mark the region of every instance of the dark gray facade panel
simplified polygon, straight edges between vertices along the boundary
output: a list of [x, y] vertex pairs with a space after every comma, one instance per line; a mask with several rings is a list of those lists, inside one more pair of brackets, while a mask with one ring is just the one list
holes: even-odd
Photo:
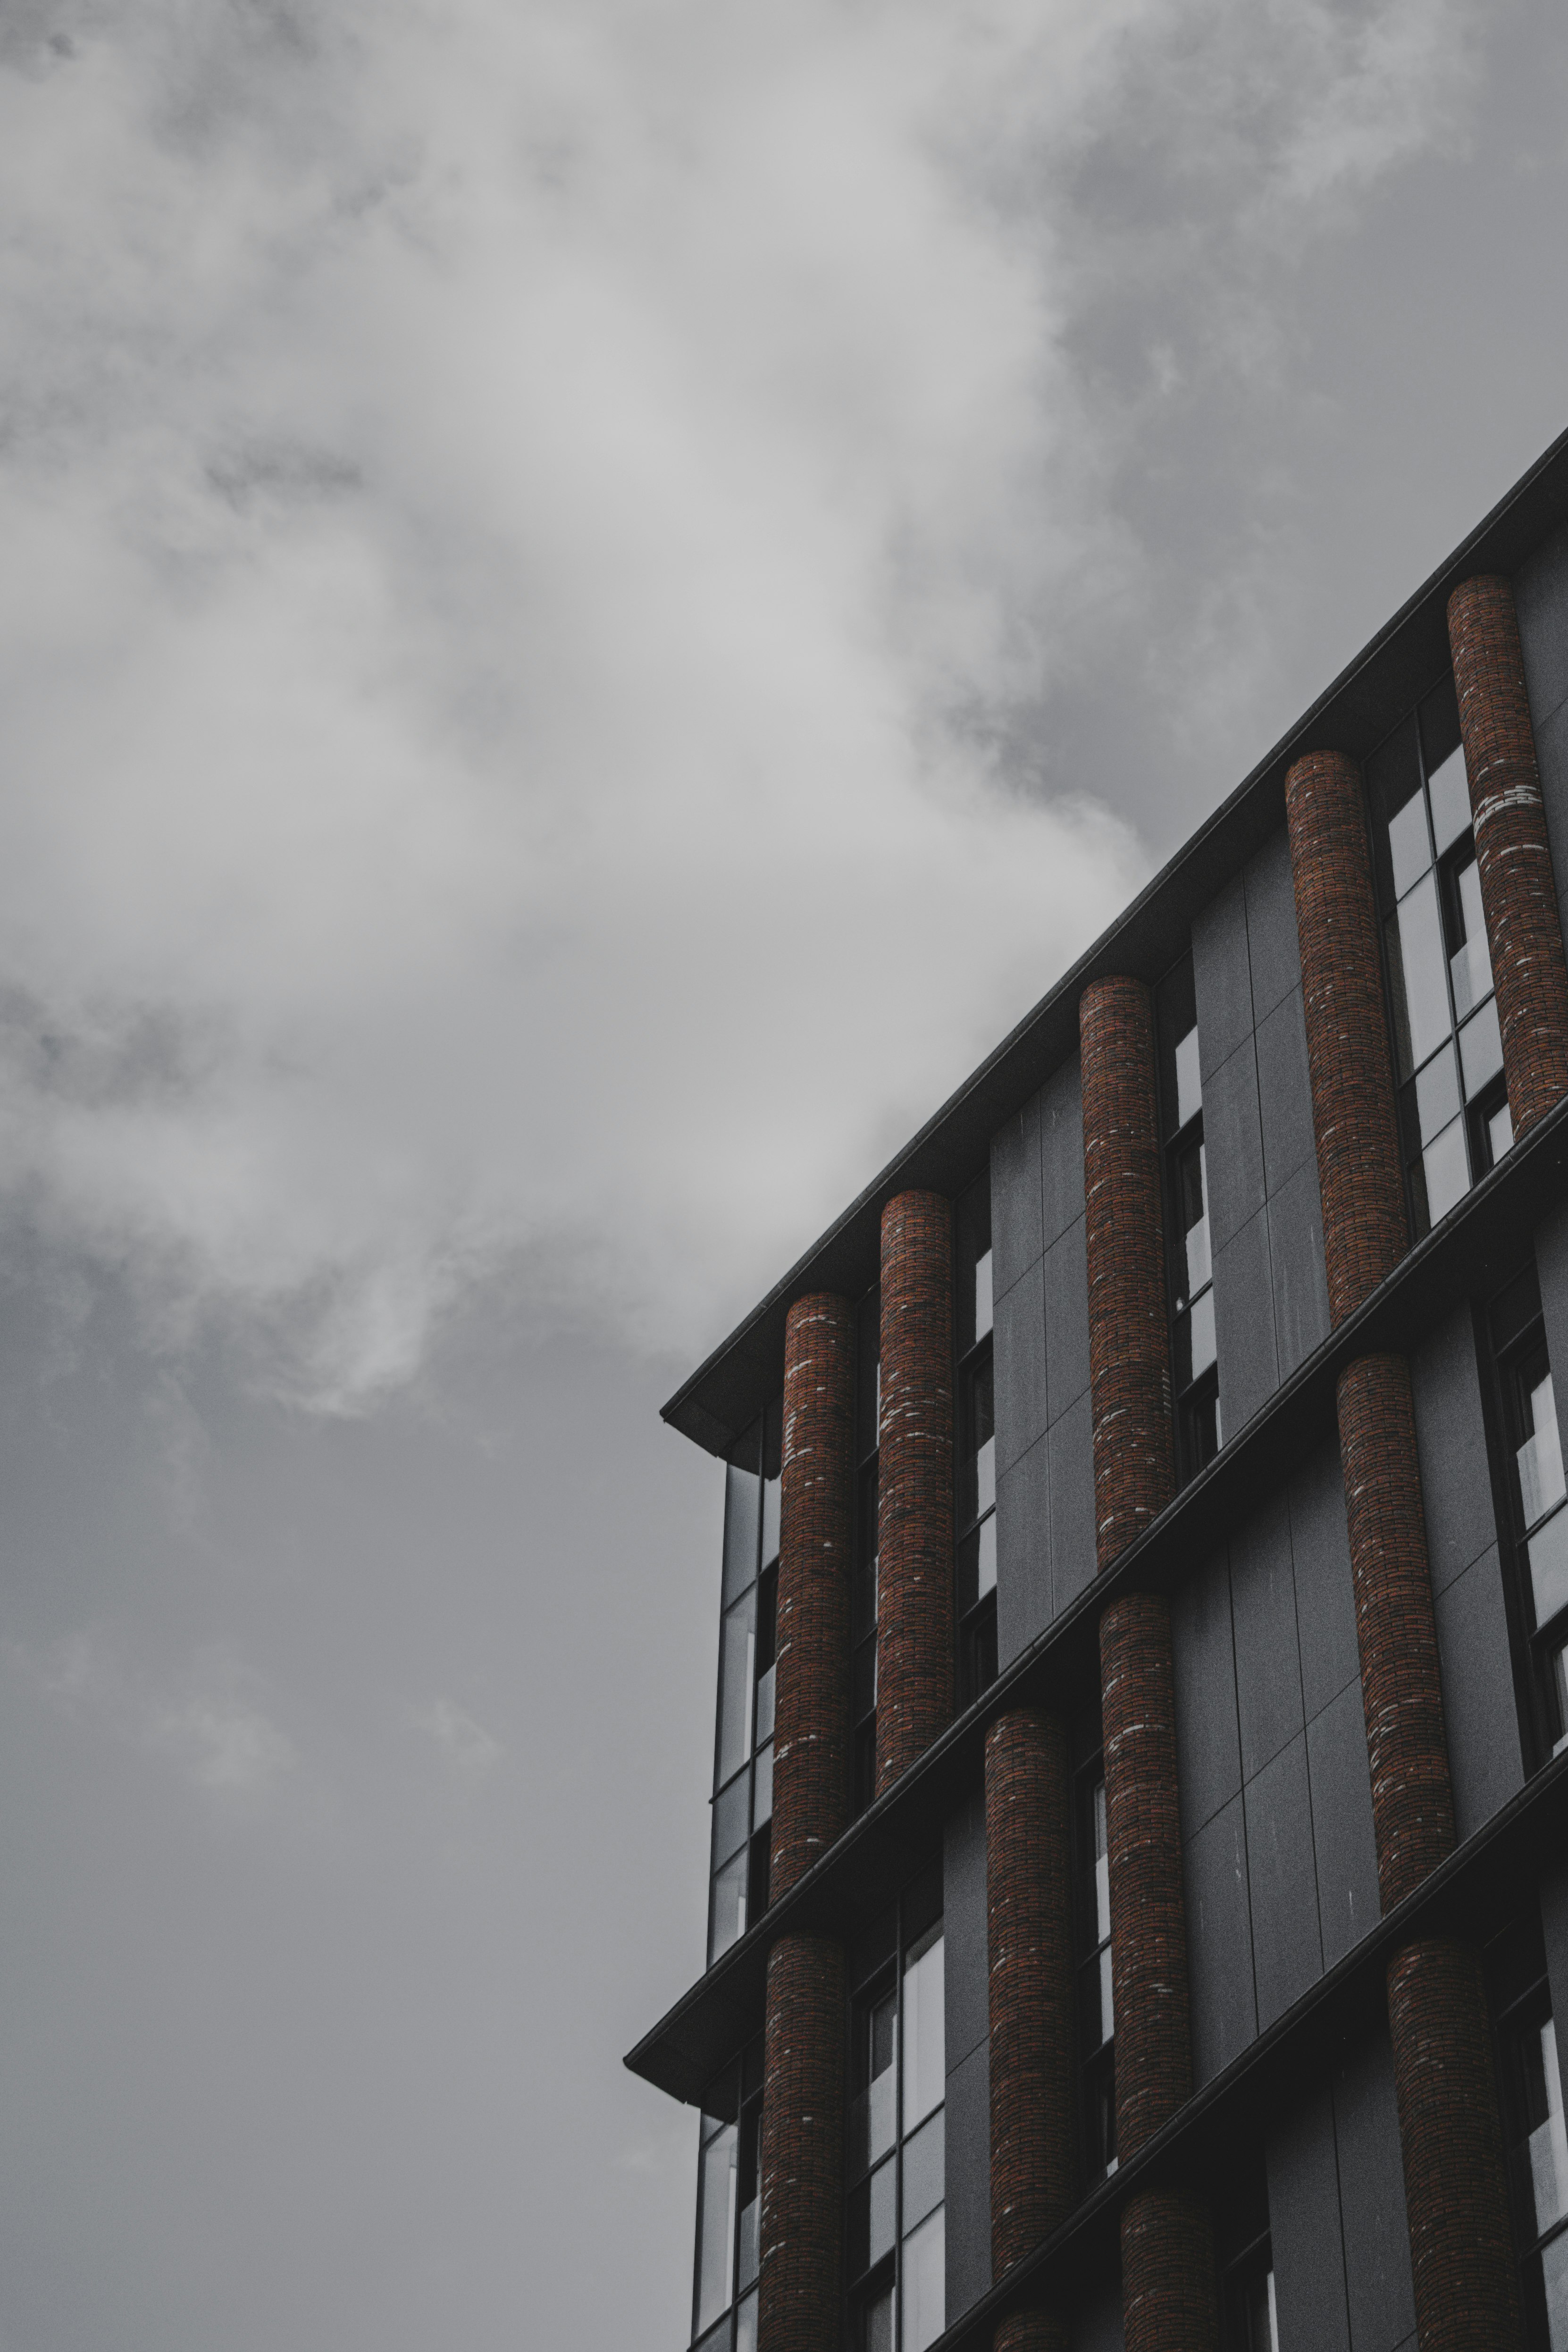
[[1264, 1405], [1280, 1382], [1275, 1338], [1269, 1210], [1261, 1209], [1216, 1255], [1213, 1271], [1222, 1437], [1228, 1441]]
[[1195, 917], [1191, 933], [1202, 1086], [1205, 1098], [1205, 1132], [1208, 1134], [1208, 1095], [1210, 1076], [1252, 1035], [1253, 1020], [1244, 875], [1239, 875]]
[[988, 2032], [988, 1977], [985, 1803], [978, 1793], [949, 1817], [944, 1826], [944, 1959], [946, 2054], [949, 2072], [986, 2038]]
[[1302, 997], [1298, 985], [1260, 1024], [1255, 1040], [1266, 1185], [1271, 1199], [1304, 1162], [1316, 1160]]
[[1353, 2352], [1395, 2352], [1414, 2331], [1415, 2316], [1400, 2143], [1390, 2048], [1385, 2030], [1371, 2039], [1335, 2074], [1333, 2098], [1348, 2307]]
[[1540, 1907], [1561, 2074], [1568, 2078], [1568, 1859], [1542, 1876], [1540, 1887]]
[[1353, 1580], [1349, 1553], [1343, 1474], [1336, 1438], [1328, 1438], [1291, 1480], [1290, 1490], [1291, 1540], [1304, 1709], [1310, 1721], [1359, 1673]]
[[1092, 1580], [1096, 1567], [1093, 1477], [1090, 1401], [1086, 1392], [1048, 1433], [1052, 1612], [1059, 1614]]
[[1535, 729], [1535, 743], [1547, 818], [1550, 846], [1562, 920], [1562, 908], [1568, 904], [1568, 704], [1563, 705]]
[[1271, 2253], [1275, 2277], [1280, 2352], [1351, 2352], [1332, 2094], [1324, 2089], [1301, 2104], [1273, 2126], [1265, 2147]]
[[1047, 1249], [1070, 1225], [1084, 1214], [1084, 1188], [1081, 1074], [1078, 1055], [1054, 1073], [1040, 1095], [1042, 1202], [1042, 1247]]
[[1057, 1421], [1090, 1386], [1086, 1220], [1080, 1216], [1051, 1244], [1043, 1261], [1046, 1394], [1049, 1421]]
[[1249, 1855], [1241, 1798], [1236, 1798], [1212, 1820], [1184, 1848], [1184, 1870], [1188, 1948], [1191, 2027], [1195, 2089], [1209, 2080], [1255, 2037], [1259, 2026], [1249, 1920]]
[[1254, 1023], [1260, 1024], [1301, 982], [1301, 963], [1287, 832], [1282, 825], [1254, 856], [1245, 870]]
[[1306, 1737], [1319, 1914], [1324, 1968], [1331, 1968], [1375, 1926], [1380, 1916], [1375, 1844], [1363, 1704], [1359, 1680], [1354, 1680], [1308, 1724]]
[[945, 2219], [946, 2310], [949, 2322], [958, 2317], [991, 2285], [988, 2044], [983, 2042], [947, 2074], [945, 2129], [946, 2197]]
[[1046, 1439], [1040, 1438], [1024, 1457], [998, 1478], [997, 1507], [998, 1533], [998, 1587], [997, 1591], [998, 1664], [1005, 1667], [1044, 1629], [1052, 1613], [1050, 1542], [1049, 1454]]
[[1535, 1234], [1534, 1252], [1542, 1304], [1548, 1349], [1553, 1370], [1553, 1382], [1560, 1430], [1568, 1427], [1568, 1207], [1542, 1223]]
[[993, 1136], [990, 1157], [990, 1178], [994, 1292], [999, 1298], [1042, 1254], [1042, 1202], [1040, 1175], [1040, 1097], [1037, 1094]]
[[1218, 1252], [1261, 1207], [1265, 1198], [1261, 1130], [1254, 1046], [1250, 1036], [1203, 1085], [1204, 1131], [1212, 1248]]
[[1454, 1796], [1457, 1832], [1461, 1840], [1478, 1829], [1523, 1785], [1523, 1771], [1499, 1555], [1493, 1547], [1436, 1598], [1436, 1607], [1444, 1715]]
[[1283, 1491], [1232, 1538], [1230, 1548], [1231, 1613], [1235, 1652], [1238, 1717], [1243, 1779], [1249, 1780], [1302, 1730], [1304, 1723], [1288, 1499]]
[[1429, 1561], [1434, 1590], [1441, 1591], [1497, 1540], [1471, 1312], [1468, 1304], [1461, 1304], [1428, 1336], [1411, 1360], [1412, 1386]]
[[1251, 1895], [1253, 1963], [1259, 2027], [1266, 2030], [1322, 1972], [1322, 1948], [1305, 1737], [1301, 1734], [1245, 1786], [1244, 1793], [1248, 1862]]
[[996, 1301], [993, 1345], [997, 1468], [998, 1475], [1019, 1459], [1046, 1429], [1046, 1349], [1043, 1264], [1038, 1260]]
[[1179, 1792], [1183, 1838], [1188, 1841], [1221, 1807], [1239, 1793], [1241, 1781], [1228, 1557], [1222, 1549], [1172, 1595], [1171, 1612]]
[[1532, 724], [1537, 730], [1568, 701], [1568, 529], [1551, 536], [1519, 571], [1513, 582]]
[[1113, 2279], [1082, 2300], [1072, 2320], [1072, 2352], [1125, 2352], [1120, 2281]]
[[1269, 1216], [1274, 1292], [1274, 1325], [1281, 1381], [1285, 1380], [1328, 1336], [1330, 1325], [1322, 1237], [1320, 1187], [1314, 1153], [1270, 1201]]

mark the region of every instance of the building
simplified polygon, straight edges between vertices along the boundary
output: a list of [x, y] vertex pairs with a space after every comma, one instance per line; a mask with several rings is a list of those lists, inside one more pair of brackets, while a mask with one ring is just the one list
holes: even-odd
[[1552, 1367], [1568, 1367], [1568, 436], [1563, 438], [666, 1407], [666, 1419], [727, 1465], [707, 1969], [627, 2062], [702, 2115], [693, 2337], [706, 2352], [1214, 2352], [1568, 2351], [1568, 2171], [1556, 2018], [1568, 2032], [1568, 1509]]

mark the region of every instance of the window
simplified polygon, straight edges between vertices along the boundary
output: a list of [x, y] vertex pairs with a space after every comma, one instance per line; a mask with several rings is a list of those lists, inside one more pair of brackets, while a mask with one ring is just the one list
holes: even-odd
[[1488, 1315], [1488, 1329], [1494, 1371], [1494, 1404], [1501, 1436], [1502, 1478], [1514, 1571], [1511, 1599], [1518, 1647], [1522, 1649], [1526, 1745], [1538, 1763], [1568, 1743], [1568, 1509], [1559, 1423], [1536, 1273], [1532, 1263], [1494, 1301]]
[[923, 1874], [883, 1923], [861, 1958], [852, 2018], [846, 2271], [850, 2290], [851, 2341], [858, 2352], [924, 2352], [945, 2328], [945, 2099], [944, 1947], [939, 1868]]
[[989, 1171], [959, 1202], [956, 1254], [956, 1333], [958, 1415], [956, 1509], [959, 1706], [967, 1706], [995, 1679], [997, 1671], [997, 1558], [992, 1282]]
[[1192, 961], [1189, 953], [1165, 977], [1156, 992], [1160, 1123], [1164, 1149], [1168, 1278], [1178, 1481], [1186, 1483], [1217, 1454], [1221, 1442], [1218, 1378], [1196, 1002]]
[[1502, 1074], [1500, 1037], [1481, 906], [1468, 785], [1452, 677], [1448, 677], [1367, 763], [1375, 866], [1392, 1021], [1400, 1129], [1415, 1234], [1418, 1236], [1442, 1217], [1508, 1149], [1513, 1138]]
[[700, 2126], [693, 2337], [704, 2352], [756, 2352], [758, 2257], [759, 2149], [763, 2056], [759, 2037], [714, 2082], [706, 2096]]
[[1223, 2296], [1225, 2352], [1278, 2352], [1279, 2343], [1275, 2284], [1269, 2237], [1265, 2235], [1226, 2268]]
[[1109, 1880], [1105, 1783], [1102, 1763], [1097, 1758], [1078, 1775], [1075, 1807], [1076, 1885], [1076, 1937], [1079, 1952], [1079, 2038], [1081, 2074], [1081, 2120], [1086, 2182], [1092, 2187], [1117, 2168], [1113, 2030], [1114, 2024], [1110, 1925]]
[[880, 1402], [880, 1292], [874, 1286], [862, 1302], [858, 1316], [856, 1431], [857, 1496], [855, 1545], [851, 1608], [852, 1668], [852, 1814], [858, 1814], [871, 1803], [875, 1792], [875, 1724], [877, 1663], [878, 1456]]
[[712, 1822], [708, 1962], [710, 1966], [767, 1906], [771, 1811], [774, 1674], [782, 1403], [778, 1400], [733, 1451], [727, 1468], [723, 1590]]
[[1558, 2050], [1538, 1911], [1532, 1906], [1529, 1914], [1511, 1923], [1490, 1945], [1484, 1957], [1495, 2032], [1502, 2124], [1516, 2249], [1519, 2255], [1529, 2352], [1568, 2352], [1568, 2154]]

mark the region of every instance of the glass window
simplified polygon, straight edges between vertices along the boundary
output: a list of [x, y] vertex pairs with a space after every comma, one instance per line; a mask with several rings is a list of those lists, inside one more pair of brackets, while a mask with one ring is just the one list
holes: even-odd
[[1114, 2021], [1111, 1946], [1107, 1821], [1104, 1774], [1097, 1761], [1080, 1778], [1075, 1823], [1078, 1855], [1079, 2042], [1082, 2075], [1082, 2124], [1088, 2177], [1092, 2183], [1116, 2168], [1113, 2032]]
[[763, 2046], [758, 2037], [709, 2086], [700, 2126], [693, 2321], [693, 2337], [700, 2352], [756, 2352], [757, 2280], [758, 2270], [759, 2162]]
[[901, 2352], [922, 2352], [944, 2332], [946, 2313], [945, 2255], [945, 2210], [940, 2206], [904, 2240], [902, 2275], [904, 2304]]
[[1486, 1952], [1487, 1982], [1493, 2015], [1514, 2238], [1519, 2255], [1530, 2352], [1568, 2352], [1568, 2153], [1558, 2047], [1538, 1911], [1532, 1906], [1493, 1938]]
[[855, 1444], [858, 1467], [857, 1512], [851, 1601], [852, 1775], [852, 1811], [857, 1815], [873, 1800], [875, 1778], [876, 1626], [876, 1577], [878, 1538], [878, 1453], [880, 1406], [880, 1293], [874, 1286], [861, 1303], [857, 1322], [856, 1422]]
[[958, 1356], [955, 1519], [959, 1704], [968, 1706], [995, 1677], [997, 1667], [996, 1613], [996, 1468], [989, 1170], [958, 1203], [956, 1254], [956, 1329]]
[[724, 1545], [723, 1592], [726, 1602], [732, 1600], [755, 1580], [759, 1563], [758, 1548], [760, 1527], [760, 1462], [762, 1424], [759, 1421], [733, 1452], [727, 1465]]
[[722, 2125], [701, 2150], [700, 2166], [695, 2334], [700, 2335], [729, 2305], [733, 2291], [737, 2180], [737, 2132], [735, 2125]]
[[1524, 1649], [1518, 1671], [1533, 1713], [1524, 1728], [1526, 1748], [1536, 1764], [1568, 1743], [1568, 1486], [1565, 1482], [1562, 1438], [1536, 1275], [1532, 1264], [1493, 1302], [1489, 1318], [1511, 1509], [1515, 1608], [1514, 1634]]
[[1168, 973], [1156, 991], [1156, 1024], [1159, 1040], [1160, 1117], [1164, 1142], [1172, 1357], [1178, 1474], [1185, 1482], [1218, 1453], [1221, 1440], [1218, 1373], [1200, 1076], [1200, 1048], [1190, 953]]
[[747, 1760], [751, 1751], [756, 1668], [756, 1592], [754, 1587], [726, 1612], [722, 1629], [716, 1784], [723, 1785]]
[[854, 2344], [884, 2346], [892, 2352], [921, 2352], [945, 2330], [945, 2063], [943, 1934], [940, 1916], [940, 1871], [937, 1867], [910, 1886], [891, 1916], [867, 1938], [859, 1965], [873, 1970], [852, 2002], [846, 2258]]

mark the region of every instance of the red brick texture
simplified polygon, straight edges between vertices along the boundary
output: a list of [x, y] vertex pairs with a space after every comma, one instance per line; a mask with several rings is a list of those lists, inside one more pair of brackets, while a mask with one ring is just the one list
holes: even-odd
[[996, 2352], [1072, 2352], [1072, 2334], [1069, 2324], [1054, 2315], [1039, 2310], [1014, 2314], [999, 2323], [994, 2341]]
[[840, 2341], [843, 2194], [844, 2082], [846, 2066], [844, 1959], [840, 1946], [822, 1937], [794, 1935], [780, 1938], [769, 1955], [767, 1981], [760, 2167], [758, 2343], [762, 2352], [823, 2352]]
[[1354, 761], [1339, 752], [1321, 752], [1296, 761], [1286, 780], [1286, 803], [1298, 929], [1331, 1319], [1337, 1326], [1395, 1268], [1407, 1246], [1407, 1228], [1371, 873], [1360, 774]]
[[1065, 2218], [1073, 2201], [1074, 2016], [1068, 1819], [1069, 1788], [1063, 1730], [1055, 1717], [1019, 1708], [996, 1721], [987, 1736], [985, 1760], [989, 2030], [991, 2235], [993, 2274], [998, 2278]]
[[1168, 1603], [1160, 1596], [1131, 1592], [1110, 1604], [1100, 1623], [1119, 2160], [1124, 2163], [1176, 2110], [1191, 2093], [1189, 2006], [1176, 1769], [1174, 1684]]
[[876, 1789], [879, 1795], [903, 1774], [952, 1718], [954, 1695], [953, 1564], [953, 1221], [950, 1202], [939, 1194], [911, 1191], [891, 1200], [883, 1213], [881, 1234], [881, 1403], [878, 1519]]
[[854, 1487], [853, 1433], [855, 1325], [852, 1305], [831, 1295], [814, 1295], [792, 1305], [786, 1322], [775, 1696], [775, 1738], [769, 1893], [777, 1900], [842, 1832], [848, 1819], [849, 1722], [848, 1653]]
[[1103, 1569], [1168, 1504], [1174, 1491], [1172, 1408], [1152, 1005], [1147, 989], [1133, 979], [1113, 978], [1092, 983], [1080, 1003], [1093, 1464], [1095, 1486], [1097, 1567]]
[[1521, 2329], [1486, 2005], [1479, 1959], [1457, 1940], [1436, 1939], [1409, 1946], [1389, 1964], [1387, 1989], [1420, 2352], [1519, 2352]]
[[1480, 889], [1496, 988], [1509, 1104], [1516, 1134], [1534, 1123], [1568, 1090], [1568, 979], [1513, 597], [1507, 579], [1482, 575], [1458, 587], [1448, 601], [1448, 618], [1472, 812]]
[[1218, 2306], [1211, 2227], [1206, 2209], [1196, 2200], [1176, 2191], [1154, 2190], [1134, 2196], [1123, 2212], [1121, 2229], [1123, 2314], [1125, 2352], [1213, 2352], [1218, 2339]]
[[1340, 1374], [1337, 1402], [1381, 1897], [1385, 1911], [1415, 1888], [1454, 1847], [1455, 1828], [1408, 1365], [1404, 1357], [1389, 1354], [1359, 1359]]

